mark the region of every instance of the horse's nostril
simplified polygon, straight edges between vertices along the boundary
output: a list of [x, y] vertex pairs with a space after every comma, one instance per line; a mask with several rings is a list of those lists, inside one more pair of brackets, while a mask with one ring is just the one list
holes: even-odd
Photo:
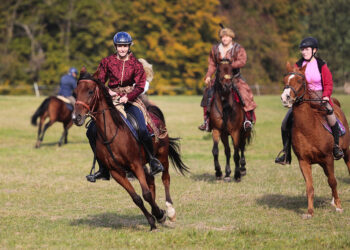
[[289, 94], [287, 97], [287, 100], [291, 99], [290, 98]]

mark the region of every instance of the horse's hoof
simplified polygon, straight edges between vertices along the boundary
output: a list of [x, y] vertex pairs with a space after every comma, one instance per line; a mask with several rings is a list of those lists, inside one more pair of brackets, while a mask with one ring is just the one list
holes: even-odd
[[157, 232], [158, 231], [156, 226], [155, 225], [151, 225], [150, 231], [153, 232]]
[[176, 220], [176, 214], [175, 210], [173, 206], [170, 202], [166, 202], [167, 211], [166, 214], [169, 219], [171, 222], [175, 222]]
[[219, 181], [220, 181], [224, 178], [221, 176], [216, 176], [216, 180]]
[[163, 214], [161, 218], [159, 220], [157, 217], [157, 222], [161, 224], [163, 224], [166, 220], [166, 216], [167, 218], [165, 210], [162, 210], [161, 208], [161, 213]]
[[224, 177], [224, 182], [231, 182], [231, 178], [229, 177]]
[[241, 178], [240, 177], [238, 178], [234, 178], [235, 182], [237, 183], [241, 182]]
[[242, 170], [240, 171], [241, 175], [241, 176], [245, 176], [246, 174], [246, 170]]
[[307, 219], [311, 219], [312, 217], [312, 215], [310, 214], [303, 214], [302, 217], [302, 219], [306, 220]]
[[343, 209], [341, 208], [336, 208], [336, 212], [339, 213], [343, 213]]

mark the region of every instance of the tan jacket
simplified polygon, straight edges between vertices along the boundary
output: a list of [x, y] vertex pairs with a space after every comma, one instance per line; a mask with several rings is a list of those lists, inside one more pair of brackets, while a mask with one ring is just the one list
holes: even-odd
[[[225, 58], [232, 61], [231, 66], [239, 73], [239, 69], [245, 66], [247, 59], [247, 55], [245, 49], [239, 44], [234, 42], [232, 48], [228, 50], [224, 56], [221, 55], [220, 50], [220, 44], [214, 45], [211, 50], [208, 60], [208, 70], [206, 74], [205, 78], [210, 77], [216, 72], [217, 66], [220, 61]], [[257, 105], [254, 101], [253, 95], [252, 91], [247, 83], [243, 80], [239, 74], [237, 76], [235, 79], [235, 83], [242, 97], [245, 104], [244, 109], [246, 112], [255, 109]], [[215, 77], [212, 78], [212, 85], [215, 81]]]

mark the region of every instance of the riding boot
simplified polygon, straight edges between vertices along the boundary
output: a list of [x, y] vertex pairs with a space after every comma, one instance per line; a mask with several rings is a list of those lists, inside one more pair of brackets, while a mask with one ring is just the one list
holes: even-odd
[[[99, 170], [98, 171], [94, 173], [90, 173], [90, 174], [86, 176], [87, 180], [91, 182], [96, 182], [97, 179], [108, 180], [110, 179], [110, 175], [109, 171], [105, 165], [98, 159], [97, 160], [99, 166]], [[88, 137], [91, 148], [95, 156], [96, 152], [96, 146], [97, 130], [96, 125], [94, 122], [90, 122], [88, 129], [86, 133], [87, 137]], [[94, 158], [93, 169], [95, 165], [95, 160]]]
[[344, 157], [344, 154], [342, 150], [339, 145], [339, 127], [337, 122], [335, 125], [331, 127], [333, 136], [334, 138], [333, 155], [336, 161]]
[[282, 130], [282, 137], [283, 145], [283, 149], [278, 155], [275, 160], [275, 164], [276, 163], [283, 165], [290, 164], [291, 162], [291, 137], [289, 131], [286, 131]]
[[142, 140], [142, 143], [146, 152], [149, 162], [151, 170], [151, 175], [155, 175], [159, 173], [164, 171], [164, 168], [161, 163], [158, 159], [154, 157], [153, 148], [153, 144], [152, 139], [149, 135]]

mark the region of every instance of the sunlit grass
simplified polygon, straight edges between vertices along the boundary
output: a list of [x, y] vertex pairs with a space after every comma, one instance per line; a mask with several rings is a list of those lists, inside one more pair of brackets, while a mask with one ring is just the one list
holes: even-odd
[[[198, 130], [197, 126], [202, 122], [202, 111], [199, 105], [200, 97], [173, 96], [151, 97], [163, 110], [171, 137], [181, 137], [182, 156], [192, 173], [184, 177], [171, 170], [171, 193], [177, 213], [177, 223], [160, 226], [156, 233], [148, 233], [149, 226], [145, 218], [122, 187], [114, 181], [100, 181], [94, 184], [86, 182], [85, 176], [91, 170], [92, 154], [85, 135], [85, 128], [73, 126], [69, 131], [68, 144], [58, 148], [57, 143], [62, 131], [62, 124], [58, 123], [48, 129], [41, 149], [34, 149], [37, 128], [30, 125], [30, 118], [44, 98], [0, 96], [0, 248], [89, 248], [93, 249], [120, 248], [199, 248], [203, 249], [224, 248], [296, 248], [300, 249], [339, 248], [350, 248], [350, 178], [344, 162], [336, 161], [336, 174], [338, 182], [338, 190], [345, 212], [338, 215], [330, 205], [331, 191], [322, 170], [318, 165], [313, 167], [315, 195], [315, 217], [310, 220], [302, 220], [300, 215], [306, 211], [307, 204], [304, 181], [294, 156], [292, 166], [274, 165], [274, 158], [281, 148], [280, 123], [286, 111], [280, 104], [278, 96], [257, 96], [257, 121], [253, 143], [247, 149], [247, 174], [240, 183], [230, 182], [217, 182], [214, 177], [214, 167], [211, 153], [212, 141], [209, 135]], [[157, 176], [157, 202], [163, 209], [165, 196], [161, 180]], [[350, 118], [350, 97], [338, 96], [347, 117]], [[224, 165], [224, 151], [220, 144], [220, 162]], [[138, 182], [133, 181], [136, 191], [141, 194]]]

